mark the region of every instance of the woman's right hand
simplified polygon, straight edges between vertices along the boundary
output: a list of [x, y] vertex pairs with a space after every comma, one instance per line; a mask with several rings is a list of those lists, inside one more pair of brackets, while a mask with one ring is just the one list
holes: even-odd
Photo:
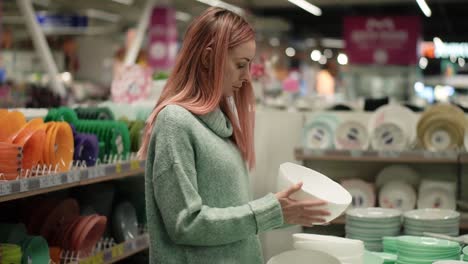
[[292, 194], [300, 190], [302, 186], [302, 183], [299, 183], [281, 192], [276, 193], [275, 195], [281, 205], [283, 214], [284, 222], [288, 224], [298, 225], [310, 227], [313, 226], [313, 223], [324, 223], [327, 221], [322, 217], [330, 215], [329, 211], [318, 208], [326, 205], [326, 201], [316, 200], [306, 200], [300, 201], [289, 198]]

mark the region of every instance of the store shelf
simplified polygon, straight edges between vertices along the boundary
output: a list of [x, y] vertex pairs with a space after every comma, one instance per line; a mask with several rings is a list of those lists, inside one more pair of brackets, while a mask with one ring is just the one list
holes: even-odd
[[3, 202], [28, 197], [40, 194], [81, 186], [128, 177], [137, 176], [144, 173], [144, 169], [145, 161], [133, 160], [110, 164], [105, 164], [87, 168], [74, 169], [68, 172], [34, 177], [12, 181], [5, 181], [0, 183], [0, 202]]
[[125, 241], [124, 243], [118, 244], [110, 248], [103, 251], [97, 253], [89, 257], [72, 263], [75, 264], [93, 264], [97, 263], [104, 264], [108, 264], [115, 263], [119, 261], [127, 258], [149, 248], [149, 234], [144, 234], [132, 240]]
[[[295, 157], [297, 160], [308, 161], [350, 161], [373, 162], [404, 163], [420, 163], [455, 164], [459, 163], [459, 153], [455, 152], [439, 152], [417, 151], [406, 151], [402, 152], [394, 151], [371, 151], [349, 150], [317, 150], [313, 149], [295, 148]], [[466, 160], [468, 164], [468, 153]]]

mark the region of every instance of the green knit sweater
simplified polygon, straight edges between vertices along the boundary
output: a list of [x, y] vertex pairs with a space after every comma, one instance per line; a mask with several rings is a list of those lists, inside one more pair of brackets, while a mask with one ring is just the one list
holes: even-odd
[[151, 242], [150, 255], [152, 264], [264, 264], [257, 233], [281, 227], [283, 220], [280, 204], [272, 193], [260, 199], [251, 201], [248, 171], [239, 151], [230, 139], [233, 132], [231, 124], [220, 109], [206, 115], [196, 116], [180, 106], [169, 105], [160, 112], [157, 118], [148, 150], [145, 181], [147, 218]]

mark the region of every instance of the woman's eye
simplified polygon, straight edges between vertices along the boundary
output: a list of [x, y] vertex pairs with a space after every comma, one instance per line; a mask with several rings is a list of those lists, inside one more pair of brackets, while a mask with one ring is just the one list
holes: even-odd
[[239, 70], [240, 69], [241, 69], [245, 67], [245, 65], [239, 65], [237, 66]]

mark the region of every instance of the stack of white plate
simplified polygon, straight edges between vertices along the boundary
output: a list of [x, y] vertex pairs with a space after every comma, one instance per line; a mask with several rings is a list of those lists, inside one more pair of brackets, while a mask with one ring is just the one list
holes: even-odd
[[419, 195], [417, 204], [419, 209], [430, 208], [434, 208], [456, 210], [456, 195], [455, 197], [456, 189], [456, 183], [454, 182], [435, 181], [427, 180], [423, 180], [419, 188]]
[[340, 123], [336, 129], [335, 136], [335, 146], [337, 149], [350, 150], [367, 150], [369, 145], [369, 137], [366, 125], [362, 122], [357, 120], [347, 120]]
[[335, 257], [343, 263], [352, 264], [362, 264], [364, 255], [364, 245], [362, 241], [339, 237], [301, 233], [293, 235], [294, 244], [294, 248], [300, 250], [311, 250], [323, 252]]
[[423, 235], [423, 232], [427, 232], [443, 234], [451, 236], [458, 236], [459, 234], [460, 213], [452, 210], [442, 209], [432, 209], [421, 209], [409, 211], [404, 214], [404, 232], [408, 235], [419, 236]]
[[339, 122], [336, 116], [328, 114], [319, 114], [306, 124], [303, 131], [303, 144], [304, 148], [315, 149], [330, 149], [334, 148], [334, 136], [336, 128]]
[[382, 241], [385, 236], [396, 236], [400, 234], [401, 224], [401, 211], [395, 209], [381, 208], [357, 208], [346, 211], [346, 237], [348, 238], [361, 240], [364, 242], [366, 250], [379, 252], [382, 251], [383, 247]]
[[368, 126], [369, 133], [371, 136], [371, 146], [376, 150], [394, 150], [399, 151], [407, 149], [413, 146], [416, 141], [416, 130], [417, 116], [409, 109], [403, 106], [395, 104], [390, 104], [381, 107], [374, 113], [369, 121]]

